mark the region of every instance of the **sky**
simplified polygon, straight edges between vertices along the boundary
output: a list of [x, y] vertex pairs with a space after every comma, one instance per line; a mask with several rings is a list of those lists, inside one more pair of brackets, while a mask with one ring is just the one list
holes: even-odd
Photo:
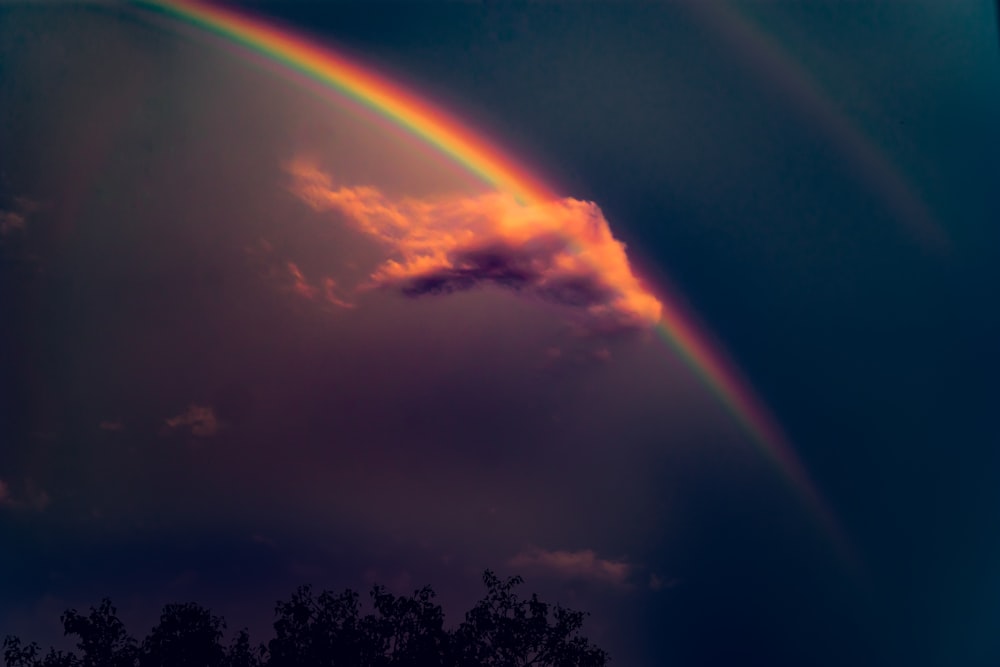
[[[461, 121], [547, 185], [546, 201], [517, 202], [413, 134], [297, 79], [262, 57], [168, 15], [129, 6], [4, 5], [0, 15], [0, 476], [0, 631], [58, 643], [58, 613], [112, 596], [136, 635], [144, 635], [166, 602], [198, 600], [265, 641], [273, 602], [302, 584], [363, 589], [377, 581], [402, 594], [430, 583], [453, 620], [478, 597], [482, 569], [525, 576], [526, 589], [592, 614], [584, 631], [621, 665], [810, 664], [995, 664], [1000, 657], [999, 391], [1000, 207], [994, 194], [1000, 161], [1000, 42], [994, 3], [768, 2], [621, 4], [232, 3], [228, 6], [354, 59]], [[739, 374], [785, 435], [803, 475], [762, 445], [654, 324], [664, 304], [677, 304]]]

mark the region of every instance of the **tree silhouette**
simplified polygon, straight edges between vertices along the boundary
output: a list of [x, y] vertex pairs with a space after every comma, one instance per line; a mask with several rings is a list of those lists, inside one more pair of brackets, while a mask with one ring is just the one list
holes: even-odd
[[69, 610], [63, 614], [62, 618], [65, 634], [76, 635], [79, 639], [77, 646], [84, 653], [79, 664], [83, 667], [133, 667], [137, 654], [136, 642], [127, 632], [123, 623], [117, 616], [117, 610], [106, 597], [97, 608], [91, 608], [89, 615], [83, 617], [74, 609]]
[[307, 585], [298, 589], [287, 602], [279, 602], [275, 608], [276, 618], [274, 624], [275, 636], [268, 645], [269, 658], [267, 662], [269, 667], [310, 667], [314, 665], [330, 665], [365, 664], [364, 644], [359, 619], [360, 607], [358, 594], [348, 589], [338, 595], [325, 591], [316, 598]]
[[227, 647], [222, 643], [226, 621], [195, 603], [166, 605], [158, 623], [140, 645], [128, 634], [113, 605], [106, 599], [85, 617], [72, 609], [61, 616], [65, 634], [78, 636], [78, 654], [52, 650], [43, 656], [38, 643], [23, 644], [18, 637], [8, 636], [3, 642], [6, 667], [339, 667], [529, 667], [599, 667], [607, 664], [609, 655], [580, 634], [586, 614], [543, 602], [535, 595], [523, 600], [514, 590], [524, 582], [519, 576], [502, 580], [488, 569], [483, 576], [486, 592], [453, 631], [446, 628], [443, 611], [430, 587], [419, 589], [410, 596], [396, 596], [377, 584], [370, 592], [372, 611], [363, 616], [359, 594], [349, 589], [339, 593], [325, 591], [316, 596], [308, 586], [299, 587], [288, 600], [275, 604], [274, 637], [265, 645], [252, 646], [248, 631], [242, 629]]
[[381, 586], [375, 586], [371, 593], [376, 614], [366, 617], [364, 625], [373, 660], [372, 665], [425, 665], [431, 667], [451, 664], [451, 638], [444, 628], [444, 613], [440, 606], [432, 602], [436, 594], [428, 587], [418, 590], [410, 597], [395, 597]]
[[158, 625], [153, 628], [144, 642], [139, 662], [140, 667], [204, 667], [208, 665], [222, 665], [226, 651], [220, 643], [225, 625], [224, 620], [211, 614], [208, 610], [194, 603], [181, 604], [169, 604], [164, 608]]
[[521, 577], [511, 577], [502, 581], [488, 569], [482, 577], [488, 594], [474, 606], [456, 632], [457, 645], [459, 649], [459, 666], [483, 665], [493, 667], [518, 667], [531, 665], [587, 667], [605, 665], [609, 656], [578, 633], [587, 614], [542, 602], [533, 594], [529, 600], [519, 599], [513, 589], [524, 582]]
[[262, 667], [264, 657], [266, 654], [266, 648], [262, 646], [252, 647], [250, 643], [249, 633], [246, 629], [242, 629], [233, 640], [226, 652], [223, 662], [223, 667]]
[[74, 609], [67, 610], [61, 617], [65, 635], [74, 635], [78, 637], [77, 648], [82, 652], [80, 656], [51, 649], [44, 658], [40, 657], [37, 642], [24, 646], [18, 637], [7, 636], [4, 641], [4, 658], [8, 667], [135, 667], [139, 654], [139, 650], [134, 639], [128, 634], [123, 623], [117, 616], [117, 610], [106, 597], [97, 608], [92, 607], [87, 617], [82, 615]]

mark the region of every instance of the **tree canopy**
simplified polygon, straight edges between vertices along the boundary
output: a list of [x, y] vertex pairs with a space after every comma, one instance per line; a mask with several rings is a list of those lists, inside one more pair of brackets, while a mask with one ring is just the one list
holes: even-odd
[[308, 586], [299, 587], [288, 600], [275, 604], [274, 636], [267, 643], [253, 644], [244, 628], [228, 644], [224, 643], [226, 621], [196, 603], [166, 604], [158, 622], [141, 643], [129, 635], [112, 602], [106, 599], [84, 615], [71, 608], [60, 617], [66, 635], [76, 637], [77, 652], [50, 650], [44, 654], [37, 643], [24, 644], [19, 637], [7, 636], [3, 642], [5, 667], [406, 667], [594, 667], [606, 665], [610, 656], [579, 633], [587, 614], [544, 602], [536, 594], [524, 600], [515, 589], [524, 582], [519, 576], [501, 579], [488, 569], [483, 576], [486, 593], [453, 629], [446, 628], [443, 610], [430, 586], [399, 597], [376, 584], [370, 592], [371, 610], [364, 614], [359, 594], [352, 590], [316, 593]]

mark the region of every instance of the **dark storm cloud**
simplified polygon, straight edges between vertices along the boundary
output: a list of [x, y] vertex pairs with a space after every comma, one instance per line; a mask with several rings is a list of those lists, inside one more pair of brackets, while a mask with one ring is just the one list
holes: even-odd
[[[356, 228], [389, 249], [390, 255], [370, 277], [372, 286], [390, 287], [410, 296], [452, 293], [490, 284], [584, 312], [590, 328], [605, 331], [635, 330], [652, 326], [660, 316], [661, 304], [634, 276], [622, 243], [614, 238], [601, 211], [594, 203], [569, 198], [523, 205], [508, 195], [497, 193], [423, 200], [408, 198], [394, 200], [372, 187], [334, 187], [328, 176], [309, 164], [297, 162], [287, 168], [293, 178], [292, 191], [317, 211], [333, 210], [345, 215]], [[298, 279], [304, 290], [313, 292], [314, 288]]]

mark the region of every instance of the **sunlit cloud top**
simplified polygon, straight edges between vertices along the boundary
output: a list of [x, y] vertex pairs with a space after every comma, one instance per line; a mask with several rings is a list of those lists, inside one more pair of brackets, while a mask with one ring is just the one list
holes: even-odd
[[447, 293], [490, 284], [583, 311], [594, 329], [626, 330], [650, 327], [660, 319], [661, 303], [638, 281], [629, 264], [624, 244], [613, 237], [606, 219], [595, 203], [568, 198], [525, 204], [504, 193], [457, 195], [434, 199], [392, 198], [373, 187], [336, 186], [328, 175], [308, 162], [296, 161], [288, 165], [292, 192], [316, 211], [337, 211], [356, 229], [386, 247], [388, 256], [370, 276], [372, 285], [393, 288], [409, 296]]

